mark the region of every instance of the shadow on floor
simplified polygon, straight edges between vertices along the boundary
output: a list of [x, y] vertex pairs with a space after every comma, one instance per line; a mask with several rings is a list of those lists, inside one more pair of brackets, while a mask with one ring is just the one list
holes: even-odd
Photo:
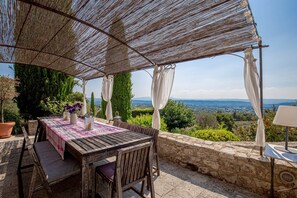
[[[259, 196], [246, 190], [200, 173], [186, 169], [166, 161], [162, 160], [160, 161], [161, 169], [161, 175], [154, 178], [154, 183], [156, 198], [167, 198], [172, 197], [176, 198], [207, 197], [238, 197], [242, 198], [246, 197], [250, 198]], [[17, 167], [22, 144], [22, 140], [17, 141], [8, 141], [4, 143], [0, 143], [0, 192], [0, 198], [15, 198], [19, 197], [18, 186]], [[80, 175], [77, 175], [52, 186], [53, 196], [58, 198], [73, 197], [80, 197]], [[24, 193], [27, 194], [32, 173], [32, 168], [22, 170], [22, 177]], [[130, 190], [124, 193], [124, 197], [135, 198], [139, 197], [134, 191]], [[45, 189], [35, 192], [33, 197], [41, 197], [39, 198], [47, 197]], [[105, 184], [100, 184], [97, 189], [101, 194], [106, 195], [108, 188], [103, 185]], [[23, 163], [24, 165], [32, 163], [31, 162], [26, 151], [25, 154]], [[149, 196], [149, 192], [147, 191], [144, 193]], [[141, 184], [136, 187], [140, 189]], [[41, 182], [37, 180], [37, 184]]]

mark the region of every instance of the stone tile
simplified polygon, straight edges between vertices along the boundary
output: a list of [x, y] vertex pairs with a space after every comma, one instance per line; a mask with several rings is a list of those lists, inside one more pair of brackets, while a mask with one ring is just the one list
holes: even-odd
[[169, 192], [165, 195], [161, 197], [163, 198], [184, 198], [186, 197], [182, 197], [177, 194], [172, 190], [172, 191]]
[[195, 185], [187, 181], [183, 182], [178, 186], [174, 188], [173, 192], [177, 195], [181, 197], [188, 198], [194, 198], [201, 194], [204, 190], [204, 188]]
[[154, 183], [155, 192], [162, 197], [163, 196], [173, 189], [174, 187], [171, 185], [167, 183], [162, 182], [162, 180], [156, 180]]
[[168, 174], [165, 176], [161, 176], [154, 181], [154, 184], [157, 185], [161, 185], [165, 183], [168, 184], [173, 187], [177, 186], [185, 180], [183, 180], [173, 175]]

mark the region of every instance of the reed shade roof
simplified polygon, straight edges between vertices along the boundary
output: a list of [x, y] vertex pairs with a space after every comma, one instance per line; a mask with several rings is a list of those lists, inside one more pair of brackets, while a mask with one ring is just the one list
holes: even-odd
[[62, 0], [0, 0], [0, 62], [7, 63], [19, 63], [39, 66], [54, 69], [85, 80], [101, 77], [107, 74], [114, 74], [127, 71], [131, 71], [151, 67], [155, 64], [163, 65], [201, 58], [242, 51], [254, 44], [258, 44], [258, 37], [253, 18], [249, 13], [245, 13], [250, 10], [247, 1], [237, 0], [158, 0], [154, 1], [148, 0]]

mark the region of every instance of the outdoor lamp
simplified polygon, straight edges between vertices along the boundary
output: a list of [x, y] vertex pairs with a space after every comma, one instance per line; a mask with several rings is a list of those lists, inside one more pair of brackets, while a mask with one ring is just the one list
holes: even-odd
[[288, 150], [288, 127], [297, 127], [297, 106], [279, 106], [276, 114], [273, 121], [273, 124], [277, 125], [286, 126], [286, 133], [285, 148], [281, 147], [276, 147], [278, 150], [286, 152], [297, 152], [297, 150], [293, 151], [292, 150]]

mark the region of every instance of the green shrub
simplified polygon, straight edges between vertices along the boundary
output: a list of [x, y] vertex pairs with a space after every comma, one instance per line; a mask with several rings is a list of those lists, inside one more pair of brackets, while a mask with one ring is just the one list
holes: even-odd
[[163, 110], [161, 111], [161, 115], [163, 118], [167, 126], [169, 131], [170, 131], [175, 128], [183, 128], [192, 126], [195, 124], [195, 120], [196, 118], [194, 113], [193, 110], [192, 110], [188, 108], [182, 103], [171, 100], [169, 100], [167, 104]]
[[176, 133], [182, 134], [201, 139], [213, 141], [239, 141], [239, 138], [231, 132], [226, 130], [227, 129], [201, 129], [201, 126], [197, 125], [194, 125], [194, 126], [181, 129], [174, 129], [173, 132]]
[[235, 126], [233, 130], [234, 134], [239, 137], [241, 141], [255, 141], [255, 140], [256, 133], [257, 121], [237, 121], [236, 123], [235, 121]]
[[136, 108], [132, 110], [132, 117], [135, 117], [140, 115], [147, 114], [152, 115], [154, 110], [152, 109], [154, 108]]
[[44, 115], [60, 115], [62, 114], [64, 110], [64, 106], [65, 106], [67, 102], [62, 101], [52, 100], [49, 97], [44, 100], [41, 100], [40, 103], [40, 110], [41, 108], [44, 112]]
[[202, 130], [198, 130], [194, 132], [189, 133], [190, 136], [195, 137], [201, 139], [213, 141], [239, 141], [239, 138], [231, 132], [224, 129], [204, 129]]
[[[130, 118], [127, 122], [131, 124], [135, 124], [141, 126], [149, 128], [151, 128], [152, 124], [152, 116], [148, 114], [144, 115], [141, 115], [137, 116], [134, 118]], [[161, 119], [161, 126], [160, 130], [163, 131], [167, 131], [167, 127], [166, 124], [162, 118]]]

